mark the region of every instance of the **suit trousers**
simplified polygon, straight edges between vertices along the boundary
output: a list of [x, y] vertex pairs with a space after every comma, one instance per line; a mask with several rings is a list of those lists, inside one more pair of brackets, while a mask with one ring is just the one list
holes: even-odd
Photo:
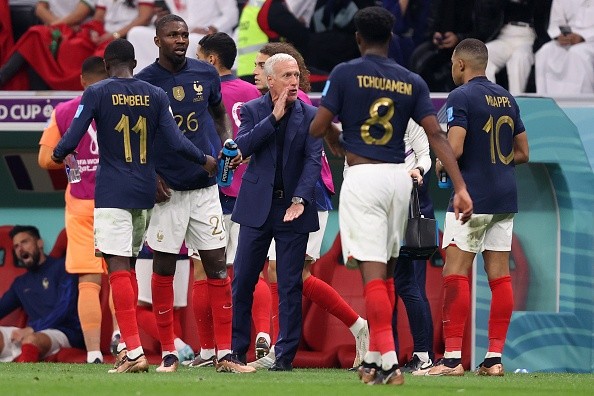
[[296, 233], [292, 224], [283, 222], [286, 209], [291, 205], [289, 197], [283, 199], [273, 199], [271, 210], [264, 224], [257, 228], [240, 225], [237, 253], [234, 261], [233, 298], [232, 349], [240, 359], [244, 358], [249, 348], [251, 332], [251, 313], [253, 302], [253, 294], [259, 275], [263, 268], [272, 238], [276, 240], [278, 290], [279, 296], [279, 334], [275, 348], [276, 362], [292, 363], [297, 350], [301, 334], [302, 312], [302, 273], [309, 233]]

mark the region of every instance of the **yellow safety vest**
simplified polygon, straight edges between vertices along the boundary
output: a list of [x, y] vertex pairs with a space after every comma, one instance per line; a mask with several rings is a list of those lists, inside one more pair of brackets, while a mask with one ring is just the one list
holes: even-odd
[[262, 47], [269, 41], [267, 36], [260, 28], [257, 21], [257, 17], [260, 10], [265, 2], [265, 0], [249, 0], [243, 9], [239, 20], [237, 48], [238, 52], [237, 59], [237, 76], [253, 75], [254, 64], [257, 54]]

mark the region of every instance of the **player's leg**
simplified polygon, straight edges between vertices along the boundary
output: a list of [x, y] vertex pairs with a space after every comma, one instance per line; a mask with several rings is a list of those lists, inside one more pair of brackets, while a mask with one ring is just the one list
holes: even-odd
[[[403, 234], [412, 184], [404, 166], [400, 164], [356, 165], [349, 168], [342, 186], [339, 213], [344, 256], [347, 266], [351, 267], [357, 262], [363, 278], [366, 310], [370, 331], [370, 346], [358, 374], [363, 382], [399, 385], [403, 383], [403, 376], [398, 368], [391, 323], [394, 291], [389, 292], [387, 279], [392, 277], [392, 273], [388, 277], [388, 259], [398, 256], [400, 240]], [[377, 237], [383, 234], [384, 238]]]
[[122, 337], [127, 346], [126, 359], [118, 360], [120, 364], [109, 372], [114, 373], [148, 371], [148, 362], [144, 356], [144, 352], [140, 340], [136, 317], [136, 295], [132, 283], [130, 268], [131, 261], [138, 253], [146, 227], [147, 215], [147, 210], [131, 209], [95, 208], [95, 243], [98, 250], [102, 252], [108, 266], [110, 283], [117, 321], [120, 327]]
[[153, 209], [146, 235], [146, 241], [149, 247], [153, 249], [153, 271], [151, 281], [151, 289], [153, 310], [159, 332], [163, 361], [157, 372], [171, 372], [176, 370], [179, 363], [179, 356], [174, 344], [175, 336], [173, 322], [174, 318], [173, 311], [174, 293], [173, 284], [178, 255], [183, 243], [190, 215], [193, 196], [191, 191], [179, 191], [171, 190], [171, 195], [168, 201], [157, 203]]
[[199, 354], [189, 366], [193, 367], [213, 366], [216, 359], [216, 348], [211, 307], [209, 296], [207, 278], [202, 262], [197, 252], [191, 256], [194, 268], [194, 279], [192, 292], [193, 312], [197, 326], [197, 330], [201, 349]]
[[469, 275], [476, 254], [483, 250], [484, 239], [487, 226], [492, 216], [483, 214], [474, 215], [467, 223], [463, 224], [458, 220], [456, 220], [453, 212], [447, 212], [443, 240], [443, 246], [446, 250], [446, 261], [443, 271], [444, 298], [442, 311], [443, 331], [445, 342], [445, 349], [444, 358], [435, 366], [428, 371], [425, 375], [434, 376], [463, 376], [464, 372], [461, 362], [463, 336], [470, 309], [470, 292]]
[[101, 257], [95, 257], [94, 250], [93, 216], [75, 215], [67, 209], [65, 213], [65, 222], [68, 241], [66, 255], [66, 271], [78, 275], [78, 312], [87, 350], [87, 363], [100, 363], [104, 361], [100, 348], [100, 340], [102, 313], [100, 300], [101, 280], [102, 273], [107, 273], [105, 264]]
[[189, 248], [198, 250], [200, 255], [207, 280], [208, 293], [213, 323], [214, 337], [217, 348], [217, 371], [249, 372], [256, 371], [233, 358], [231, 346], [232, 342], [232, 319], [233, 309], [231, 283], [227, 270], [225, 252], [227, 244], [222, 208], [219, 198], [218, 186], [214, 185], [209, 187], [193, 191], [193, 202], [200, 203], [192, 207], [186, 238], [186, 242]]
[[485, 235], [485, 250], [483, 254], [487, 276], [492, 294], [488, 330], [489, 343], [486, 355], [477, 372], [477, 375], [502, 376], [504, 372], [501, 359], [514, 304], [513, 293], [509, 268], [509, 259], [511, 248], [513, 225], [513, 214], [501, 214], [493, 216], [493, 222]]

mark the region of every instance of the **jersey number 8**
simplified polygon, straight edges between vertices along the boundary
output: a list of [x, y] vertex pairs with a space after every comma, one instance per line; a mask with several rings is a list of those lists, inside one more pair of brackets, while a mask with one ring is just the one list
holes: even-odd
[[[390, 121], [394, 114], [394, 103], [392, 99], [384, 97], [374, 101], [370, 107], [369, 112], [370, 117], [365, 121], [361, 127], [361, 135], [362, 139], [366, 144], [375, 145], [384, 145], [389, 142], [393, 135], [393, 127]], [[383, 127], [385, 133], [378, 139], [377, 139], [371, 135], [370, 130], [372, 125], [379, 125]], [[387, 108], [386, 112], [383, 116], [379, 114], [379, 110], [382, 106]]]

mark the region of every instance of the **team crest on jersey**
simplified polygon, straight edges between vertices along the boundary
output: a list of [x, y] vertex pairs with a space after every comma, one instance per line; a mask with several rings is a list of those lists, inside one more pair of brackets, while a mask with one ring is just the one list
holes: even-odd
[[195, 81], [193, 85], [193, 88], [196, 93], [196, 97], [193, 100], [193, 102], [199, 102], [204, 100], [203, 95], [203, 91], [204, 89], [202, 85], [198, 83], [200, 82], [199, 81]]
[[43, 287], [46, 291], [49, 287], [49, 281], [47, 277], [45, 277], [44, 279], [43, 277], [42, 284]]
[[164, 237], [164, 235], [162, 231], [160, 229], [157, 233], [156, 238], [158, 242], [162, 242]]
[[173, 91], [173, 96], [176, 100], [181, 101], [185, 98], [185, 92], [183, 88], [183, 86], [175, 86], [177, 87], [173, 87], [172, 93]]

